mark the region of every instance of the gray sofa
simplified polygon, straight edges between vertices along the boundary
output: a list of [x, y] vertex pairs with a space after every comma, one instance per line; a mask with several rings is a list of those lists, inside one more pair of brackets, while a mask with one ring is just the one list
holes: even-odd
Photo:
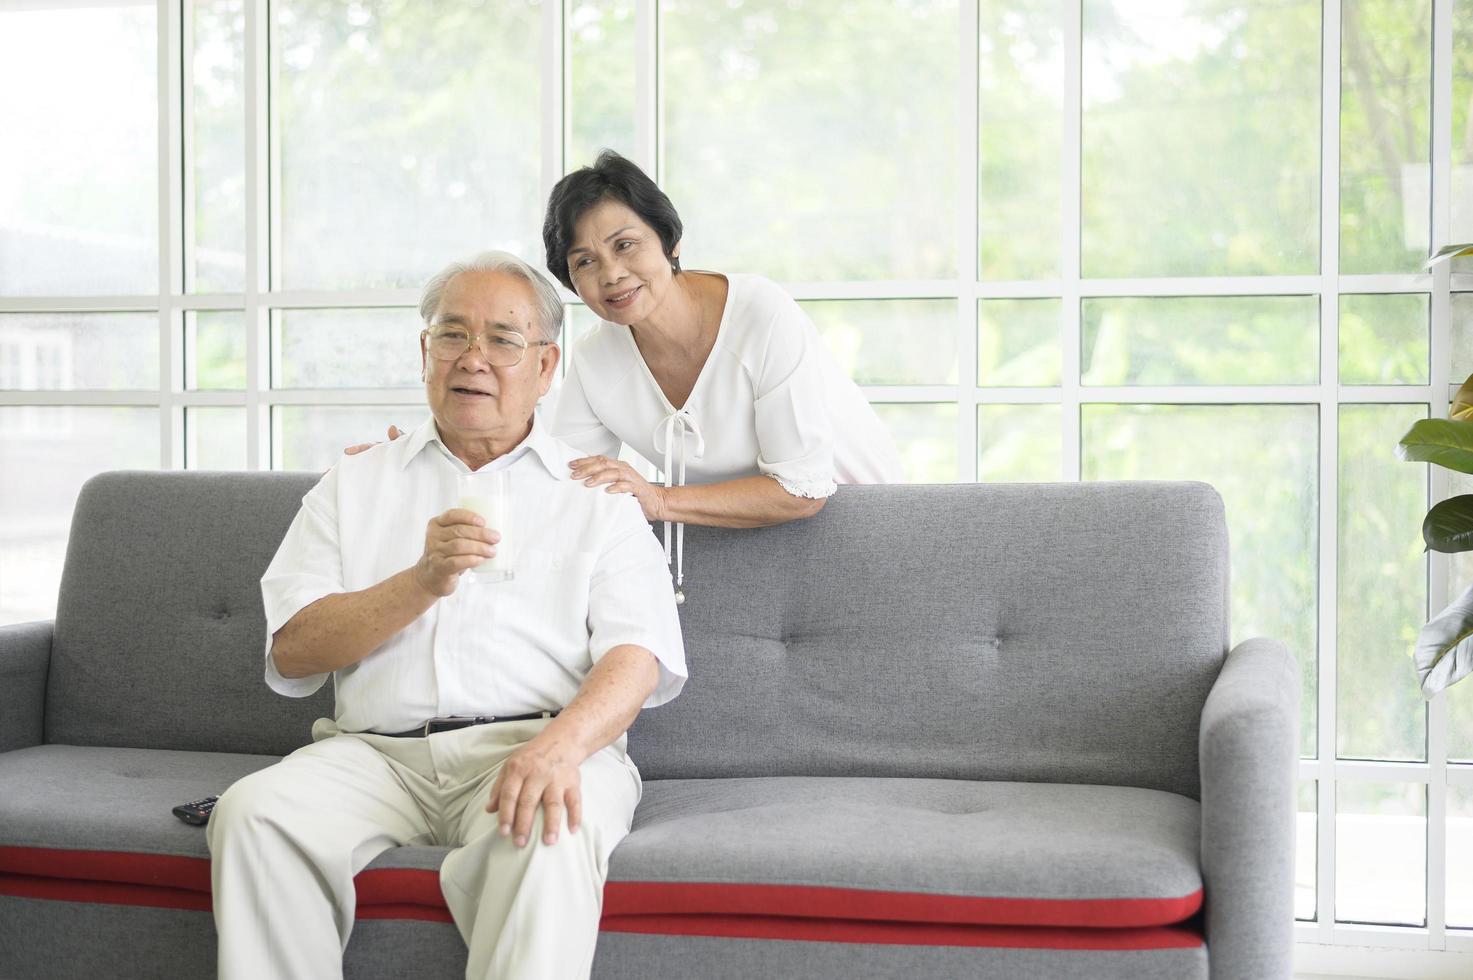
[[[692, 679], [678, 700], [640, 716], [630, 740], [646, 786], [633, 828], [611, 860], [596, 978], [900, 977], [1268, 978], [1289, 977], [1298, 670], [1282, 644], [1257, 638], [1228, 651], [1228, 545], [1220, 497], [1207, 485], [1139, 483], [1011, 486], [845, 487], [815, 519], [757, 531], [688, 530], [684, 625]], [[78, 501], [55, 621], [0, 628], [0, 977], [211, 976], [215, 957], [204, 833], [171, 817], [171, 805], [216, 792], [307, 741], [311, 719], [330, 712], [330, 691], [301, 702], [274, 696], [262, 682], [263, 619], [257, 581], [314, 477], [303, 474], [108, 473], [89, 482]], [[403, 848], [383, 855], [358, 877], [360, 915], [345, 957], [353, 978], [460, 977], [465, 952], [438, 896], [436, 848]]]

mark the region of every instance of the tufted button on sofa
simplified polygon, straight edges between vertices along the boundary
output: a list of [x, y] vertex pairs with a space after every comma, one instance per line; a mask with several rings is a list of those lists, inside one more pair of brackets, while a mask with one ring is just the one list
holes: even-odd
[[[611, 858], [595, 978], [893, 977], [1196, 978], [1263, 980], [1290, 975], [1298, 669], [1283, 645], [1263, 638], [1228, 644], [1228, 542], [1220, 497], [1204, 484], [1132, 483], [1010, 486], [844, 487], [814, 519], [758, 530], [687, 529], [683, 620], [691, 678], [681, 697], [638, 718], [629, 745], [646, 781], [632, 831]], [[55, 621], [0, 628], [0, 977], [212, 975], [215, 951], [204, 833], [171, 817], [171, 805], [217, 792], [309, 740], [311, 720], [331, 713], [330, 689], [302, 702], [274, 696], [263, 684], [259, 578], [313, 478], [304, 474], [107, 473], [87, 484], [77, 506]], [[438, 892], [439, 848], [410, 846], [385, 853], [358, 876], [358, 920], [344, 958], [349, 978], [463, 976], [465, 952]]]

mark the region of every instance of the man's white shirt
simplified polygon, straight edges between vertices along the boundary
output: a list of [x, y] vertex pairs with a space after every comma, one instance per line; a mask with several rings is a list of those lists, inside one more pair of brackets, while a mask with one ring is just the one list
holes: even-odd
[[[515, 539], [514, 580], [477, 582], [470, 572], [461, 575], [456, 589], [362, 661], [335, 672], [337, 726], [344, 731], [403, 732], [439, 716], [512, 715], [566, 707], [595, 663], [612, 648], [629, 643], [649, 650], [660, 662], [660, 682], [644, 707], [660, 705], [678, 694], [688, 674], [668, 566], [634, 496], [587, 487], [569, 476], [568, 462], [584, 454], [551, 437], [536, 420], [526, 440], [479, 471], [508, 469], [512, 510], [508, 539]], [[292, 679], [279, 674], [270, 655], [273, 635], [300, 610], [327, 595], [366, 589], [415, 564], [422, 554], [428, 521], [457, 504], [459, 476], [471, 471], [445, 447], [431, 418], [405, 437], [341, 459], [308, 494], [261, 582], [267, 623], [265, 676], [271, 689], [294, 698], [310, 695], [322, 686], [328, 674]]]

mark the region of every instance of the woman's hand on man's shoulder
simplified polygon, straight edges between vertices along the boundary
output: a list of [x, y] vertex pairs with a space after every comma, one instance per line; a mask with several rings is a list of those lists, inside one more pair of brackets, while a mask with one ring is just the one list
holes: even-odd
[[[347, 455], [355, 455], [365, 451], [379, 444], [378, 442], [366, 442], [347, 447], [343, 452]], [[403, 430], [399, 429], [396, 425], [390, 425], [387, 432], [388, 441], [392, 441], [406, 434]]]

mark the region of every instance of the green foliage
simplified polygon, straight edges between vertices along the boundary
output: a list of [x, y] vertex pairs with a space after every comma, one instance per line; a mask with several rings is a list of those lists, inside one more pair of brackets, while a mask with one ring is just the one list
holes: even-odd
[[1081, 476], [1087, 480], [1188, 479], [1210, 482], [1224, 498], [1232, 550], [1232, 636], [1240, 638], [1263, 635], [1282, 639], [1299, 659], [1303, 689], [1301, 727], [1303, 753], [1313, 755], [1316, 749], [1316, 653], [1318, 593], [1318, 415], [1314, 405], [1119, 405], [1085, 404], [1081, 413]]
[[1473, 495], [1464, 494], [1441, 501], [1432, 507], [1425, 518], [1423, 526], [1423, 539], [1430, 550], [1446, 553], [1457, 553], [1473, 550]]
[[435, 6], [433, 16], [414, 0], [384, 0], [371, 4], [323, 0], [292, 0], [275, 5], [280, 125], [282, 245], [278, 259], [284, 287], [415, 287], [452, 257], [498, 246], [532, 258], [539, 254], [542, 201], [540, 185], [541, 89], [537, 64], [541, 32], [540, 4], [531, 0], [468, 0]]
[[1347, 294], [1340, 297], [1339, 326], [1339, 379], [1341, 384], [1426, 384], [1430, 381], [1429, 334], [1429, 296], [1425, 294]]
[[1431, 0], [1346, 0], [1341, 6], [1341, 230], [1340, 241], [1342, 273], [1419, 272], [1430, 248], [1430, 194]]
[[954, 300], [803, 301], [800, 306], [810, 316], [829, 350], [847, 376], [862, 385], [895, 385], [956, 384], [959, 376], [955, 322], [956, 304]]
[[570, 103], [567, 108], [569, 140], [565, 151], [564, 172], [592, 163], [600, 149], [611, 148], [626, 156], [635, 156], [636, 65], [634, 0], [601, 0], [574, 3], [569, 12]]
[[761, 271], [777, 279], [805, 281], [952, 278], [956, 273], [958, 9], [954, 0], [790, 0], [786, 3], [667, 0], [662, 4], [665, 188], [682, 213], [691, 267]]
[[1082, 130], [1082, 265], [1086, 277], [1308, 274], [1317, 271], [1319, 247], [1319, 135], [1320, 3], [1310, 0], [1234, 3], [1221, 0], [1188, 4], [1189, 13], [1164, 13], [1146, 4], [1125, 15], [1109, 0], [1085, 0], [1084, 112]]
[[1430, 462], [1461, 472], [1473, 474], [1473, 421], [1446, 419], [1420, 419], [1408, 430], [1397, 445], [1397, 457], [1405, 461]]
[[1421, 632], [1415, 649], [1415, 659], [1423, 693], [1428, 698], [1473, 672], [1473, 587], [1469, 587], [1441, 613], [1428, 622]]
[[1063, 478], [1061, 437], [1062, 409], [1058, 404], [991, 404], [978, 406], [978, 479], [983, 482], [1057, 482]]
[[1063, 24], [1066, 10], [1063, 0], [1028, 3], [982, 3], [978, 6], [979, 46], [978, 58], [979, 272], [982, 279], [1022, 280], [1054, 277], [1060, 275], [1060, 224], [1063, 218], [1061, 180], [1047, 178], [1059, 173], [1064, 129]]
[[1083, 300], [1081, 349], [1084, 384], [1092, 385], [1255, 384], [1314, 384], [1318, 379], [1318, 302], [1315, 296], [1099, 298]]
[[[1473, 670], [1473, 587], [1469, 589], [1421, 629], [1414, 652], [1423, 695], [1429, 699]], [[1396, 453], [1402, 460], [1430, 462], [1461, 473], [1473, 474], [1473, 419], [1421, 419], [1401, 438]], [[1453, 553], [1473, 551], [1473, 495], [1460, 495], [1436, 504], [1423, 521], [1423, 537], [1429, 549]], [[1468, 378], [1460, 390], [1454, 412], [1466, 416], [1467, 394], [1473, 390], [1473, 377]]]
[[240, 390], [246, 387], [246, 340], [243, 314], [233, 311], [202, 311], [189, 315], [193, 322], [185, 328], [193, 331], [192, 342], [186, 342], [187, 356], [191, 357], [194, 370], [194, 387], [202, 390], [215, 389]]
[[978, 384], [985, 386], [1051, 386], [1060, 384], [1060, 322], [1063, 304], [1058, 299], [993, 299], [980, 301], [978, 305]]
[[[191, 8], [193, 54], [190, 62], [192, 90], [192, 120], [185, 136], [189, 159], [193, 165], [193, 216], [194, 241], [190, 242], [193, 274], [192, 288], [200, 292], [245, 290], [245, 189], [244, 0], [226, 0], [213, 3], [194, 3]], [[208, 387], [244, 387], [243, 377], [239, 382], [212, 384]]]

